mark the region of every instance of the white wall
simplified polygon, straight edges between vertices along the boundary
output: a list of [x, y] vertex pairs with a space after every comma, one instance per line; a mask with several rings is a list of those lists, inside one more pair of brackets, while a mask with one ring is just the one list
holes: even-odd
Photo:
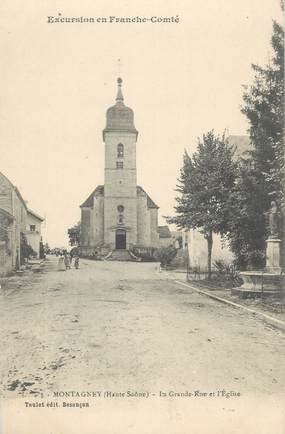
[[[207, 241], [201, 233], [196, 230], [190, 230], [183, 233], [183, 246], [185, 249], [185, 244], [188, 244], [188, 248], [189, 256], [190, 267], [200, 267], [201, 271], [207, 271], [207, 262], [208, 254]], [[215, 260], [222, 260], [230, 264], [233, 261], [234, 257], [227, 244], [223, 244], [220, 235], [216, 234], [213, 234], [212, 261], [212, 265]]]

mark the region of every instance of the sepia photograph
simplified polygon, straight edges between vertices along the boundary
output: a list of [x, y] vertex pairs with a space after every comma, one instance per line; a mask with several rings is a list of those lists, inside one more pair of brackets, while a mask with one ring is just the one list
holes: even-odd
[[0, 7], [0, 325], [0, 434], [285, 434], [285, 310], [284, 13], [284, 0], [206, 0], [201, 3], [191, 0], [122, 1], [60, 0], [40, 1], [2, 0]]

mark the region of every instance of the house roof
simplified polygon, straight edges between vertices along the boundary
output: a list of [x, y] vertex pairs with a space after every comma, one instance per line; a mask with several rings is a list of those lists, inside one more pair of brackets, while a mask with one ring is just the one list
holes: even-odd
[[33, 211], [29, 209], [28, 210], [28, 214], [32, 215], [34, 217], [40, 221], [44, 221], [45, 219], [40, 216]]
[[158, 226], [159, 239], [160, 238], [171, 238], [171, 233], [168, 226]]
[[14, 190], [18, 197], [20, 199], [24, 206], [27, 211], [27, 205], [20, 192], [17, 187], [13, 185], [11, 181], [1, 172], [0, 173], [0, 177], [2, 176], [9, 184], [13, 190]]
[[[88, 208], [92, 208], [93, 206], [94, 196], [103, 196], [104, 194], [104, 185], [98, 185], [95, 189], [88, 197], [80, 206], [82, 208], [86, 207]], [[150, 208], [159, 208], [141, 186], [137, 186], [137, 193], [143, 193], [146, 195], [147, 199], [147, 207]]]

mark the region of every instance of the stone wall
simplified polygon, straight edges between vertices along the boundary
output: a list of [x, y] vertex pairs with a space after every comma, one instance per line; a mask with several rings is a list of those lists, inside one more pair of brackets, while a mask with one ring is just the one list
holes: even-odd
[[150, 245], [153, 247], [159, 247], [159, 243], [158, 224], [158, 209], [156, 208], [151, 208], [149, 209], [149, 213], [150, 219], [149, 217], [150, 223]]
[[138, 232], [137, 245], [142, 246], [150, 246], [150, 228], [148, 211], [147, 204], [147, 197], [146, 193], [142, 191], [138, 191], [137, 196], [138, 227]]
[[[207, 241], [201, 233], [196, 230], [191, 230], [187, 232], [187, 238], [185, 232], [183, 232], [183, 243], [184, 249], [186, 244], [188, 244], [189, 260], [190, 267], [198, 267], [202, 271], [207, 271], [207, 257], [208, 259]], [[221, 238], [218, 234], [213, 234], [212, 263], [216, 260], [222, 260], [227, 263], [231, 263], [233, 261], [234, 257], [227, 244], [223, 244]]]
[[94, 197], [94, 201], [93, 208], [91, 211], [90, 220], [90, 236], [89, 245], [92, 246], [98, 246], [98, 245], [103, 243], [104, 239], [104, 197], [100, 195]]
[[89, 245], [90, 230], [91, 216], [91, 208], [87, 208], [83, 207], [81, 209], [81, 239], [80, 244], [82, 248], [90, 246]]

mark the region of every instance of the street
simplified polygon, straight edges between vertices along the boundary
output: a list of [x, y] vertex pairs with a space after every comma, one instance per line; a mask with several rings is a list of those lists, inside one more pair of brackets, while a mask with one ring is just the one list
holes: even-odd
[[151, 263], [113, 262], [81, 260], [80, 270], [57, 271], [57, 258], [49, 257], [40, 273], [31, 274], [31, 280], [13, 290], [0, 290], [1, 332], [0, 371], [2, 397], [37, 396], [40, 392], [49, 393], [56, 391], [109, 390], [114, 392], [129, 391], [157, 393], [161, 391], [170, 392], [225, 390], [242, 393], [281, 393], [284, 389], [285, 380], [284, 363], [284, 334], [248, 313], [226, 306], [178, 285], [169, 274], [158, 271], [158, 265]]

